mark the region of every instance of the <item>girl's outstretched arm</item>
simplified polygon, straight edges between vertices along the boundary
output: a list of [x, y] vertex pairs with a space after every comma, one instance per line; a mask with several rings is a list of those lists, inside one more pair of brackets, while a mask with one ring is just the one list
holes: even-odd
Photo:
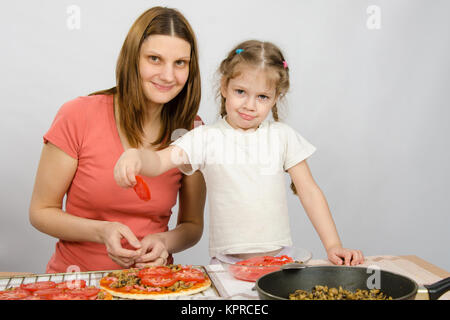
[[171, 169], [176, 168], [187, 170], [191, 169], [188, 158], [184, 150], [176, 146], [170, 146], [162, 150], [156, 151], [149, 148], [144, 148], [138, 149], [132, 148], [128, 149], [121, 155], [114, 168], [114, 177], [118, 185], [124, 188], [128, 188], [133, 187], [136, 183], [135, 175], [153, 176], [157, 176]]
[[305, 159], [304, 160], [288, 170], [292, 180], [296, 188], [298, 196], [308, 216], [319, 236], [327, 253], [329, 260], [335, 264], [339, 264], [354, 265], [362, 263], [364, 259], [362, 252], [358, 250], [352, 250], [343, 248], [327, 202], [325, 197], [321, 190], [314, 180]]

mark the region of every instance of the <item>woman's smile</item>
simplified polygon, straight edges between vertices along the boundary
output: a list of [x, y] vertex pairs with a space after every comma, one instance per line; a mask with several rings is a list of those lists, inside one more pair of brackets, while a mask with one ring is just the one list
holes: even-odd
[[175, 85], [164, 85], [153, 82], [151, 82], [156, 89], [162, 92], [167, 92], [171, 90], [174, 86]]

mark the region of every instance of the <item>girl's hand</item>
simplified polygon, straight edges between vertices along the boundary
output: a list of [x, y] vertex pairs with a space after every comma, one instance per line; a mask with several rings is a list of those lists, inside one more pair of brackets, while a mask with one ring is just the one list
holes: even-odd
[[[141, 255], [141, 244], [129, 227], [118, 222], [106, 222], [100, 236], [107, 249], [108, 255], [112, 260], [124, 268], [128, 268], [132, 266], [137, 258]], [[125, 237], [129, 244], [139, 250], [132, 250], [124, 249], [121, 244], [121, 239]]]
[[141, 250], [142, 255], [135, 260], [136, 264], [135, 267], [139, 268], [148, 267], [146, 266], [164, 265], [167, 263], [167, 259], [169, 254], [163, 241], [159, 235], [155, 234], [149, 234], [140, 241], [142, 245]]
[[117, 183], [120, 187], [127, 188], [133, 187], [136, 183], [136, 179], [135, 176], [139, 174], [142, 164], [140, 156], [140, 152], [138, 149], [130, 148], [123, 153], [118, 160], [115, 166], [114, 171], [114, 178]]
[[328, 259], [333, 263], [337, 265], [341, 265], [344, 264], [348, 266], [352, 266], [360, 264], [364, 262], [364, 258], [363, 253], [359, 250], [346, 249], [340, 246], [336, 246], [338, 247], [333, 247], [327, 250]]

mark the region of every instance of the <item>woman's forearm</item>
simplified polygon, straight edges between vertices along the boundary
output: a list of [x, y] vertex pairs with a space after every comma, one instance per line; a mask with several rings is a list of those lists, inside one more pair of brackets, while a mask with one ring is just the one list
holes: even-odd
[[173, 253], [179, 252], [191, 247], [199, 241], [202, 235], [204, 223], [203, 220], [204, 208], [206, 197], [206, 185], [202, 173], [198, 171], [189, 176], [183, 176], [179, 196], [179, 205], [178, 220], [176, 228], [163, 234], [168, 252]]
[[338, 233], [325, 197], [318, 186], [305, 191], [299, 196], [301, 202], [309, 218], [320, 238], [325, 249], [327, 250], [333, 247], [342, 246]]
[[165, 244], [166, 248], [169, 253], [175, 253], [180, 252], [193, 246], [199, 241], [202, 235], [203, 230], [203, 226], [195, 223], [189, 222], [185, 222], [180, 224], [175, 228], [169, 231], [159, 234]]
[[40, 231], [56, 238], [68, 241], [85, 241], [103, 243], [103, 240], [101, 235], [101, 231], [107, 221], [101, 221], [88, 219], [75, 216], [65, 212], [59, 208], [44, 208], [40, 209], [30, 209], [30, 221], [33, 226]]

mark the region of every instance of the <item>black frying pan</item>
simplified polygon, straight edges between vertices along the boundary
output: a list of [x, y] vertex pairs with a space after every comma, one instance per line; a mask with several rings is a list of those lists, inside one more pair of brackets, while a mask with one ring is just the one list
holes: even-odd
[[[315, 286], [319, 285], [337, 288], [341, 285], [344, 290], [355, 291], [358, 289], [368, 290], [370, 286], [374, 284], [373, 280], [374, 270], [361, 267], [329, 266], [312, 266], [299, 268], [279, 270], [265, 275], [258, 279], [256, 283], [256, 289], [261, 299], [280, 300], [289, 299], [289, 294], [294, 293], [298, 289], [309, 291]], [[399, 300], [414, 299], [438, 299], [441, 295], [450, 290], [450, 277], [430, 285], [425, 285], [424, 288], [419, 288], [418, 284], [410, 278], [390, 272], [382, 270], [378, 270], [380, 278], [378, 282], [380, 290], [387, 295]]]

